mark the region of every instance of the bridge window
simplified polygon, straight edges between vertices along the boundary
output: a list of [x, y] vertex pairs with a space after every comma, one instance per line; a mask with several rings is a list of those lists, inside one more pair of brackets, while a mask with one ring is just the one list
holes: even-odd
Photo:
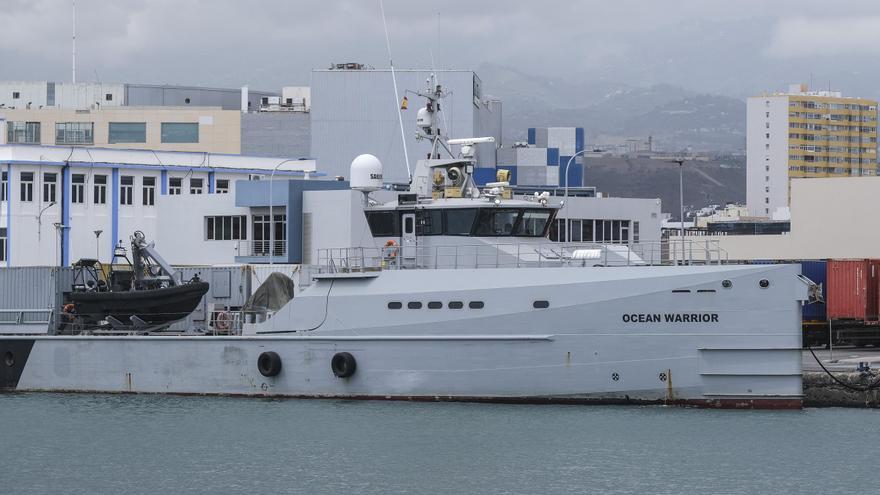
[[473, 301], [469, 302], [469, 308], [472, 309], [483, 309], [484, 305], [485, 304], [481, 301]]
[[401, 309], [402, 307], [402, 302], [392, 301], [387, 304], [388, 309]]
[[374, 237], [400, 237], [400, 232], [399, 215], [397, 211], [389, 210], [391, 211], [374, 211], [366, 212], [367, 221]]
[[450, 301], [448, 304], [448, 308], [451, 309], [462, 309], [463, 307], [463, 302], [459, 301]]
[[481, 209], [474, 236], [509, 236], [513, 234], [513, 230], [519, 215], [519, 210], [511, 209]]
[[471, 234], [477, 212], [476, 209], [469, 208], [465, 209], [450, 209], [445, 211], [446, 221], [446, 226], [445, 233], [448, 235], [462, 235], [467, 236]]
[[514, 235], [518, 236], [533, 237], [541, 237], [545, 235], [545, 230], [552, 213], [551, 210], [544, 209], [542, 210], [525, 210], [522, 215]]

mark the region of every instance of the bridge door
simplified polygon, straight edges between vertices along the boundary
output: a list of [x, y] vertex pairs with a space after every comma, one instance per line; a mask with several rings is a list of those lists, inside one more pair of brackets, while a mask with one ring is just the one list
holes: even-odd
[[401, 216], [401, 248], [402, 262], [405, 266], [412, 267], [416, 265], [418, 257], [417, 239], [416, 232], [416, 216], [414, 210], [409, 212], [404, 212]]

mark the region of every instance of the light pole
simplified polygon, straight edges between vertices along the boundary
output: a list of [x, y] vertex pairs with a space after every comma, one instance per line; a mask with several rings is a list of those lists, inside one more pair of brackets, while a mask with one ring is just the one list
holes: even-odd
[[286, 163], [299, 160], [293, 159], [287, 159], [278, 163], [273, 169], [270, 175], [269, 194], [269, 220], [270, 234], [269, 257], [269, 265], [273, 265], [274, 251], [274, 226], [273, 203], [273, 185], [275, 172], [277, 171], [280, 166]]
[[684, 264], [685, 243], [684, 234], [685, 236], [684, 219], [683, 192], [683, 167], [684, 159], [677, 159], [670, 162], [679, 164], [679, 178], [680, 200], [680, 221], [681, 253], [681, 264]]
[[96, 237], [96, 260], [99, 260], [99, 238], [103, 231], [101, 230], [97, 230], [93, 231]]
[[48, 205], [41, 209], [37, 216], [38, 224], [38, 243], [41, 239], [41, 218], [44, 212], [49, 208], [55, 205], [56, 203], [57, 202], [53, 201], [48, 204]]
[[[584, 149], [577, 152], [571, 156], [567, 163], [564, 171], [565, 179], [564, 193], [563, 208], [567, 205], [567, 201], [569, 181], [568, 179], [569, 177], [568, 173], [570, 165], [578, 155], [585, 153], [588, 149]], [[569, 220], [566, 215], [565, 222], [565, 242], [569, 242]]]

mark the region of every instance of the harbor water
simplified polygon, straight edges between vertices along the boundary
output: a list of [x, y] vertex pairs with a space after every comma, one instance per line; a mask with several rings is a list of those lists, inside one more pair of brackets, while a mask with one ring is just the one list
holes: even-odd
[[511, 493], [867, 493], [873, 491], [876, 462], [870, 453], [880, 440], [879, 411], [835, 408], [797, 411], [728, 411], [662, 407], [543, 406], [320, 400], [276, 400], [136, 395], [0, 394], [0, 493]]

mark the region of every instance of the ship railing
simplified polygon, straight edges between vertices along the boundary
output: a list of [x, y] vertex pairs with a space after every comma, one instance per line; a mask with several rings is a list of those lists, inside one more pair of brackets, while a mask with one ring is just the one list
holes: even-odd
[[246, 241], [238, 241], [237, 248], [237, 256], [244, 257], [270, 257], [270, 246], [272, 247], [271, 252], [272, 256], [286, 256], [287, 252], [287, 240], [277, 240], [273, 241], [265, 240], [250, 240]]
[[316, 273], [365, 273], [393, 269], [460, 268], [495, 268], [577, 266], [603, 267], [608, 266], [642, 266], [722, 264], [728, 261], [727, 254], [720, 246], [718, 240], [688, 240], [674, 243], [665, 240], [653, 242], [633, 243], [561, 243], [477, 244], [434, 246], [403, 246], [324, 248], [317, 251]]

